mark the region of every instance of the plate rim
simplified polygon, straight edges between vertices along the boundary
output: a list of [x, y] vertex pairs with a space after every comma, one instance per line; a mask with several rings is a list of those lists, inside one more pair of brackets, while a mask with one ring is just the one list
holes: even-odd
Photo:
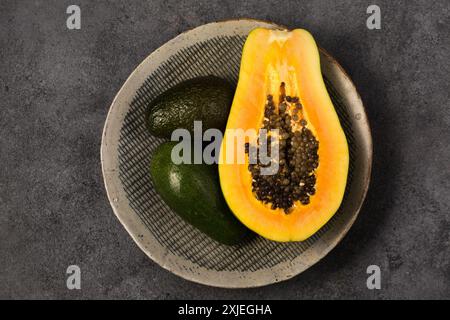
[[[125, 100], [122, 96], [133, 87], [132, 82], [140, 84], [135, 87], [139, 88], [148, 76], [148, 74], [140, 74], [145, 65], [159, 52], [172, 45], [182, 38], [188, 33], [215, 26], [222, 26], [228, 24], [243, 23], [254, 23], [256, 28], [258, 24], [280, 29], [287, 29], [285, 26], [262, 20], [243, 18], [241, 19], [231, 19], [207, 23], [185, 31], [166, 42], [150, 53], [142, 62], [138, 64], [127, 78], [115, 96], [109, 108], [103, 129], [100, 151], [100, 155], [103, 179], [108, 199], [115, 215], [141, 250], [158, 265], [184, 279], [209, 286], [227, 288], [245, 288], [260, 287], [287, 280], [301, 273], [324, 258], [345, 236], [353, 225], [360, 212], [369, 188], [373, 162], [373, 145], [370, 125], [368, 121], [366, 109], [358, 91], [352, 80], [344, 69], [327, 51], [320, 47], [320, 51], [338, 68], [351, 87], [362, 107], [362, 116], [366, 131], [368, 163], [364, 177], [364, 186], [358, 206], [347, 222], [342, 231], [322, 250], [320, 255], [315, 257], [313, 262], [296, 267], [294, 271], [277, 275], [273, 269], [278, 265], [268, 268], [269, 274], [261, 274], [262, 279], [258, 277], [252, 281], [242, 278], [238, 281], [217, 281], [216, 277], [204, 276], [200, 273], [183, 272], [178, 263], [170, 260], [171, 253], [162, 245], [158, 243], [163, 251], [157, 254], [146, 246], [142, 234], [149, 231], [129, 205], [127, 211], [134, 213], [135, 217], [128, 217], [119, 210], [126, 210], [122, 206], [126, 199], [120, 199], [120, 190], [122, 186], [115, 186], [112, 176], [118, 175], [118, 169], [110, 163], [118, 162], [111, 158], [109, 140], [113, 140], [109, 134], [112, 130], [109, 126], [115, 121], [114, 117], [125, 117], [126, 114], [119, 114], [119, 99]], [[229, 274], [237, 273], [241, 275], [247, 273], [262, 273], [259, 271], [223, 271], [209, 270], [200, 266], [209, 273], [217, 274], [223, 272]], [[131, 101], [135, 95], [135, 91], [131, 95]], [[156, 237], [150, 233], [154, 240], [157, 241]], [[139, 81], [140, 77], [144, 81]], [[118, 132], [120, 138], [120, 128]], [[302, 255], [307, 253], [308, 249]]]

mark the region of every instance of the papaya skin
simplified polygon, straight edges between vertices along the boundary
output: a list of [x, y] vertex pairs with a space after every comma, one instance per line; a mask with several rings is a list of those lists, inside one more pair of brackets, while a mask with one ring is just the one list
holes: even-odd
[[[326, 89], [321, 73], [319, 51], [314, 39], [308, 31], [301, 29], [291, 31], [257, 28], [250, 33], [244, 45], [238, 83], [221, 148], [221, 160], [219, 166], [220, 185], [225, 198], [231, 210], [242, 223], [258, 234], [271, 240], [284, 242], [291, 241], [302, 241], [313, 235], [336, 213], [342, 201], [347, 181], [349, 159], [348, 144], [336, 112]], [[287, 215], [282, 209], [271, 209], [269, 205], [257, 200], [252, 191], [252, 180], [247, 164], [228, 163], [222, 158], [231, 148], [243, 150], [244, 146], [237, 143], [227, 144], [227, 131], [238, 129], [259, 129], [263, 120], [266, 97], [270, 94], [276, 99], [281, 82], [285, 82], [286, 94], [292, 96], [299, 97], [308, 126], [319, 142], [319, 164], [316, 170], [316, 191], [309, 204], [305, 205], [295, 202], [291, 212]]]

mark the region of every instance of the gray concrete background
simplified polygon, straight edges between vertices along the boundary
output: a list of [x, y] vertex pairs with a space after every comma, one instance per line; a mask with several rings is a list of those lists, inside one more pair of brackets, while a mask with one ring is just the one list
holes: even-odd
[[[143, 298], [154, 299], [177, 298], [294, 298], [450, 298], [450, 170], [449, 47], [450, 22], [448, 1], [206, 1], [157, 0], [153, 1], [3, 1], [0, 7], [0, 298]], [[322, 261], [301, 275], [283, 283], [251, 290], [229, 290], [207, 287], [185, 281], [160, 268], [140, 251], [114, 216], [107, 200], [102, 179], [99, 155], [102, 128], [112, 99], [131, 71], [152, 51], [181, 32], [208, 22], [239, 17], [265, 19], [293, 27], [309, 28], [320, 44], [336, 57], [353, 79], [367, 108], [374, 140], [374, 167], [371, 187], [360, 217], [344, 240]], [[65, 270], [69, 264], [78, 264], [82, 270], [82, 290], [67, 291]], [[382, 268], [382, 290], [372, 292], [366, 288], [366, 267], [373, 263]], [[79, 4], [82, 12], [82, 28], [78, 32], [66, 29], [66, 9], [69, 4]], [[382, 30], [368, 30], [366, 8], [374, 3], [381, 7]]]

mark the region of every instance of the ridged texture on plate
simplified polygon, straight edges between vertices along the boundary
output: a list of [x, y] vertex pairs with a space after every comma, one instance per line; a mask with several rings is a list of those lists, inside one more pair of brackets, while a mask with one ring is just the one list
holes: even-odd
[[[237, 248], [219, 244], [182, 220], [167, 206], [155, 191], [148, 172], [152, 153], [163, 140], [154, 137], [149, 134], [145, 124], [145, 114], [149, 103], [158, 95], [181, 81], [200, 76], [215, 75], [223, 78], [235, 85], [237, 81], [242, 50], [246, 36], [235, 35], [215, 37], [202, 42], [197, 42], [174, 53], [155, 70], [148, 77], [136, 93], [122, 124], [118, 148], [119, 166], [119, 176], [130, 206], [161, 245], [170, 252], [208, 270], [223, 271], [257, 271], [266, 270], [282, 263], [290, 262], [307, 250], [337, 222], [344, 212], [340, 212], [316, 234], [305, 241], [294, 243], [277, 243], [261, 237], [254, 237]], [[352, 121], [342, 100], [332, 87], [330, 82], [327, 86], [350, 143], [350, 148], [356, 152], [357, 144], [350, 142], [353, 136]], [[348, 189], [351, 187], [351, 180], [349, 175]]]

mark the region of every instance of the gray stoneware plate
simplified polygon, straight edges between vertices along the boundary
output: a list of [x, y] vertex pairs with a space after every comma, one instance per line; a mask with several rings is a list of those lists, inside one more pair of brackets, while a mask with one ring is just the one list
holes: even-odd
[[110, 108], [104, 128], [101, 149], [102, 170], [109, 200], [115, 214], [139, 247], [152, 259], [164, 268], [186, 279], [211, 286], [237, 288], [262, 286], [288, 279], [302, 272], [317, 262], [338, 244], [356, 219], [366, 194], [370, 178], [372, 158], [372, 144], [369, 126], [363, 104], [351, 80], [341, 67], [329, 54], [321, 49], [321, 61], [322, 69], [330, 95], [336, 108], [350, 146], [350, 168], [345, 197], [339, 210], [329, 222], [313, 236], [306, 241], [293, 243], [277, 243], [258, 237], [239, 246], [231, 247], [219, 244], [186, 223], [170, 210], [156, 193], [149, 176], [149, 163], [153, 150], [163, 140], [152, 137], [144, 127], [144, 113], [149, 102], [160, 93], [186, 79], [206, 75], [216, 75], [224, 78], [235, 84], [237, 80], [243, 44], [249, 32], [256, 27], [283, 28], [271, 23], [253, 20], [234, 20], [207, 24], [186, 32], [169, 41], [151, 54], [134, 70], [116, 96]]

